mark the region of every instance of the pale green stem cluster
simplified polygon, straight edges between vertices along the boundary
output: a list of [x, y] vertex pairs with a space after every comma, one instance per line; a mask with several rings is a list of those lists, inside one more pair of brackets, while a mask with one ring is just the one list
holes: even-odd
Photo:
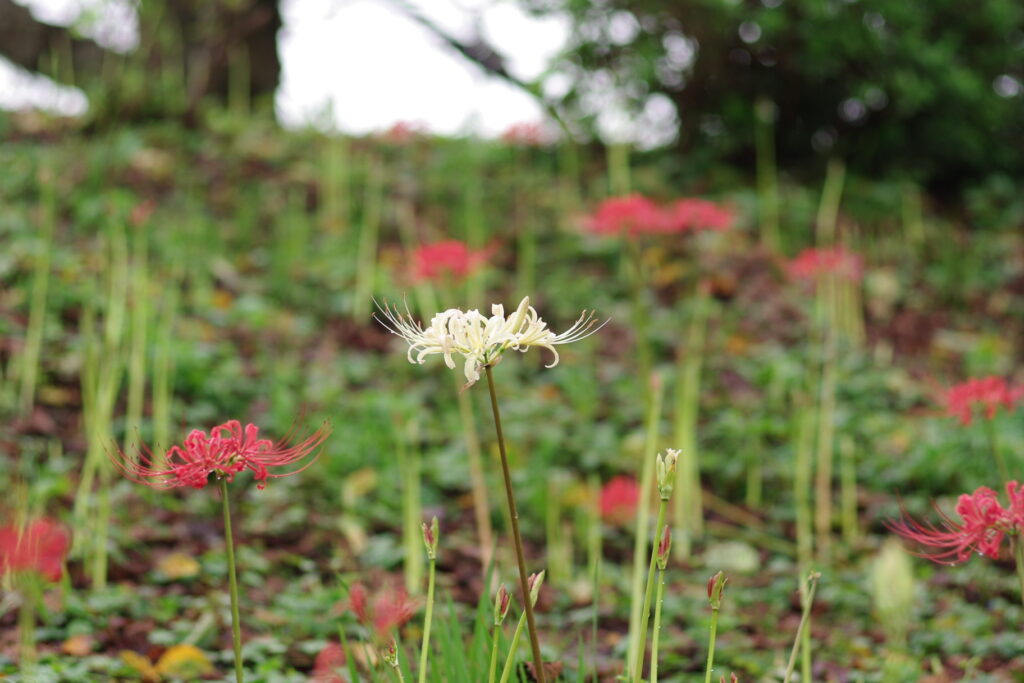
[[427, 674], [427, 668], [429, 653], [429, 647], [435, 591], [436, 557], [431, 556], [429, 559], [428, 588], [423, 637], [421, 648], [419, 675], [418, 679], [420, 683], [425, 683]]
[[664, 497], [659, 501], [657, 520], [655, 528], [655, 535], [653, 540], [645, 593], [642, 607], [640, 627], [634, 665], [632, 669], [632, 683], [640, 683], [643, 666], [643, 662], [646, 651], [646, 644], [649, 622], [651, 603], [653, 597], [658, 547], [658, 540], [661, 536], [665, 521], [668, 499]]
[[789, 683], [795, 670], [797, 656], [802, 647], [806, 651], [805, 660], [805, 677], [808, 669], [806, 665], [810, 657], [809, 639], [805, 641], [805, 632], [809, 634], [809, 624], [815, 591], [820, 574], [812, 571], [808, 576], [806, 582], [802, 587], [802, 614], [785, 673], [783, 683]]

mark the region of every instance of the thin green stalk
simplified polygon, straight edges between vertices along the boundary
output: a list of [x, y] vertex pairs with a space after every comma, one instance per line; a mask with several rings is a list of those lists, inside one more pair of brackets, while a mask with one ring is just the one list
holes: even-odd
[[36, 638], [35, 628], [36, 608], [39, 599], [38, 582], [37, 577], [27, 575], [22, 577], [22, 602], [19, 609], [18, 621], [20, 641], [20, 670], [25, 681], [30, 680], [34, 677], [37, 661]]
[[486, 575], [491, 565], [494, 545], [489, 502], [486, 489], [486, 483], [483, 471], [481, 450], [469, 393], [461, 390], [461, 377], [457, 373], [452, 375], [455, 382], [457, 399], [466, 447], [470, 474], [470, 479], [475, 521], [482, 555], [482, 568]]
[[854, 441], [849, 437], [845, 437], [840, 444], [841, 471], [840, 475], [841, 491], [841, 514], [843, 538], [848, 546], [854, 547], [859, 539], [859, 533], [857, 513], [857, 480], [855, 450]]
[[364, 319], [370, 314], [377, 263], [378, 236], [384, 199], [382, 162], [378, 159], [370, 162], [365, 191], [365, 205], [360, 232], [357, 253], [355, 299], [353, 306], [354, 317], [358, 320]]
[[[502, 674], [498, 683], [508, 683], [514, 667], [515, 656], [524, 626], [527, 624], [527, 614], [524, 610], [519, 619], [510, 644], [510, 648], [503, 668]], [[529, 602], [529, 595], [527, 592], [527, 605]]]
[[[644, 296], [646, 292], [646, 280], [644, 272], [643, 257], [641, 250], [634, 240], [626, 240], [631, 298], [632, 298], [632, 319], [638, 363], [638, 376], [642, 382], [651, 376], [653, 365], [653, 357], [649, 339], [648, 309]], [[651, 395], [645, 394], [645, 403], [649, 403]]]
[[658, 582], [656, 594], [654, 622], [653, 625], [652, 648], [650, 666], [650, 683], [657, 683], [658, 677], [658, 662], [659, 644], [661, 628], [661, 613], [664, 596], [665, 580], [665, 570], [659, 567], [658, 574]]
[[130, 320], [127, 411], [125, 429], [125, 453], [131, 453], [134, 449], [131, 445], [133, 441], [140, 439], [139, 431], [141, 427], [146, 381], [146, 361], [149, 306], [148, 252], [145, 225], [136, 229], [131, 277]]
[[701, 376], [703, 364], [707, 326], [710, 310], [710, 287], [705, 283], [699, 283], [697, 289], [694, 304], [686, 335], [685, 346], [678, 350], [676, 402], [674, 420], [674, 440], [681, 453], [676, 485], [679, 490], [675, 500], [673, 525], [677, 532], [677, 541], [674, 546], [677, 557], [688, 558], [691, 546], [691, 539], [703, 534], [703, 509], [698, 448], [696, 433], [699, 407]]
[[1020, 585], [1022, 602], [1024, 602], [1024, 541], [1019, 535], [1013, 539], [1013, 544], [1015, 559], [1016, 571]]
[[398, 436], [395, 450], [401, 481], [401, 501], [403, 556], [403, 568], [406, 590], [412, 595], [419, 595], [422, 589], [423, 558], [420, 548], [420, 522], [422, 515], [420, 492], [420, 479], [421, 457], [415, 444], [416, 440], [409, 432], [415, 428], [415, 421], [404, 425], [396, 418]]
[[720, 609], [712, 608], [712, 613], [709, 631], [709, 646], [706, 666], [705, 683], [710, 683], [711, 681], [716, 643], [717, 628], [719, 613]]
[[429, 654], [429, 645], [434, 603], [436, 564], [436, 557], [431, 557], [429, 561], [428, 586], [426, 609], [424, 621], [424, 627], [420, 658], [420, 663], [418, 679], [420, 683], [425, 683], [427, 676], [427, 666]]
[[236, 683], [243, 683], [244, 678], [241, 645], [241, 632], [239, 610], [239, 599], [233, 538], [232, 531], [227, 479], [223, 477], [220, 481], [220, 490], [222, 499], [224, 523], [224, 531], [228, 566], [232, 619], [232, 640], [233, 646]]
[[32, 279], [29, 318], [24, 349], [21, 357], [19, 408], [22, 415], [26, 414], [33, 408], [46, 313], [46, 304], [50, 275], [50, 267], [54, 232], [56, 221], [56, 200], [55, 181], [50, 173], [40, 174], [39, 182], [40, 186], [42, 213], [41, 227], [37, 244]]
[[805, 583], [805, 590], [802, 590], [802, 614], [785, 673], [783, 683], [789, 683], [795, 669], [797, 655], [803, 641], [803, 635], [808, 626], [816, 587], [821, 574], [811, 571]]
[[817, 464], [815, 486], [815, 525], [818, 555], [822, 562], [827, 561], [831, 550], [831, 536], [833, 512], [832, 496], [834, 433], [834, 420], [836, 401], [837, 364], [836, 353], [836, 334], [833, 327], [829, 326], [826, 330], [823, 350], [824, 354], [819, 399], [817, 452], [816, 456]]
[[651, 603], [653, 597], [655, 572], [657, 559], [658, 544], [665, 522], [668, 500], [663, 498], [659, 502], [657, 521], [655, 528], [655, 534], [653, 539], [647, 580], [641, 614], [641, 619], [635, 658], [635, 664], [632, 670], [632, 677], [633, 683], [640, 683], [644, 657], [646, 653], [646, 642], [649, 622]]
[[1004, 484], [1011, 481], [1010, 473], [1002, 453], [995, 422], [995, 418], [983, 420], [989, 445], [1001, 479]]
[[625, 195], [629, 193], [631, 188], [630, 169], [630, 147], [628, 143], [614, 143], [608, 145], [606, 149], [608, 169], [609, 189], [612, 195]]
[[659, 376], [651, 374], [650, 379], [649, 397], [645, 422], [645, 437], [640, 480], [640, 504], [637, 508], [630, 595], [630, 613], [626, 667], [627, 675], [632, 672], [632, 665], [636, 658], [636, 647], [638, 642], [641, 616], [641, 595], [644, 590], [643, 575], [649, 530], [650, 502], [655, 486], [655, 460], [657, 449], [658, 430], [664, 392], [664, 385]]
[[534, 618], [524, 551], [520, 533], [517, 512], [501, 423], [492, 368], [488, 365], [485, 367], [501, 463], [507, 501], [516, 554], [525, 614], [538, 683], [545, 683], [545, 676], [541, 651]]
[[797, 413], [795, 428], [795, 455], [793, 488], [796, 522], [797, 554], [800, 568], [808, 570], [812, 561], [813, 549], [813, 539], [811, 501], [811, 481], [814, 413], [812, 409], [801, 400], [797, 400], [795, 406]]
[[490, 661], [489, 668], [488, 683], [495, 683], [495, 679], [497, 674], [497, 664], [501, 626], [500, 624], [495, 624], [493, 635]]
[[761, 241], [771, 249], [780, 250], [779, 221], [779, 204], [774, 133], [775, 105], [771, 101], [761, 98], [755, 104], [755, 139], [758, 211], [758, 222]]

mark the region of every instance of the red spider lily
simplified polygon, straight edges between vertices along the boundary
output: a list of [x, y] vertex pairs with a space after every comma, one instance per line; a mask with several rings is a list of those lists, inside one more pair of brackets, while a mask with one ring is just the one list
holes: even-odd
[[389, 635], [393, 629], [399, 628], [411, 619], [415, 611], [415, 602], [409, 598], [404, 589], [385, 588], [376, 594], [371, 609], [365, 587], [360, 584], [355, 584], [350, 591], [349, 600], [350, 607], [360, 623], [368, 627], [372, 626], [377, 636], [382, 639]]
[[971, 424], [976, 408], [982, 408], [984, 417], [988, 419], [994, 418], [998, 407], [1001, 406], [1011, 413], [1016, 404], [1024, 395], [1024, 387], [1010, 387], [1002, 377], [990, 376], [984, 378], [968, 380], [951, 388], [944, 396], [948, 415], [959, 418], [962, 424], [966, 426]]
[[667, 214], [651, 200], [637, 193], [625, 196], [606, 199], [599, 205], [593, 215], [586, 220], [585, 225], [589, 231], [601, 235], [617, 235], [625, 233], [630, 236], [666, 232], [669, 224]]
[[640, 492], [639, 487], [634, 479], [623, 475], [618, 475], [605, 484], [601, 491], [600, 498], [600, 511], [603, 519], [614, 524], [625, 524], [635, 517], [638, 502], [640, 498]]
[[788, 269], [791, 276], [800, 279], [814, 280], [830, 274], [852, 282], [859, 282], [863, 277], [863, 258], [859, 255], [840, 246], [830, 248], [807, 248], [800, 252], [789, 264]]
[[22, 529], [12, 525], [0, 528], [0, 576], [11, 572], [28, 571], [37, 573], [53, 583], [60, 580], [70, 543], [70, 536], [59, 524], [47, 519], [39, 519], [30, 523]]
[[422, 122], [398, 121], [391, 126], [384, 134], [384, 139], [388, 142], [396, 144], [405, 144], [423, 136], [427, 135], [428, 131], [426, 124]]
[[205, 487], [211, 474], [232, 481], [237, 473], [247, 470], [252, 471], [259, 490], [265, 487], [267, 479], [293, 475], [315, 463], [318, 453], [302, 465], [287, 472], [271, 473], [270, 468], [293, 466], [306, 458], [320, 447], [330, 433], [330, 427], [326, 423], [306, 438], [296, 442], [288, 436], [276, 443], [259, 437], [259, 428], [250, 423], [243, 428], [238, 420], [231, 420], [210, 430], [209, 436], [201, 430], [193, 430], [184, 440], [184, 447], [172, 446], [167, 452], [164, 467], [157, 467], [151, 452], [143, 447], [137, 460], [121, 451], [111, 455], [111, 459], [121, 472], [132, 481], [162, 490], [188, 486], [198, 489]]
[[732, 224], [734, 217], [733, 213], [727, 209], [714, 202], [697, 198], [687, 198], [676, 201], [667, 212], [667, 227], [669, 232], [694, 232], [707, 230], [720, 231], [728, 229]]
[[413, 275], [416, 280], [440, 280], [446, 277], [463, 278], [471, 274], [485, 262], [490, 254], [488, 249], [473, 251], [464, 243], [457, 240], [446, 240], [432, 244], [420, 246], [413, 253]]
[[940, 511], [941, 527], [927, 522], [918, 522], [905, 513], [899, 521], [887, 523], [888, 527], [898, 535], [937, 551], [921, 553], [921, 555], [938, 563], [950, 564], [964, 561], [976, 552], [994, 559], [998, 559], [1002, 542], [1006, 534], [1017, 535], [1024, 529], [1024, 492], [1015, 480], [1007, 484], [1006, 488], [1010, 502], [1010, 508], [1005, 508], [999, 503], [996, 492], [987, 487], [980, 487], [972, 494], [961, 494], [955, 509], [961, 521], [957, 522]]
[[312, 680], [318, 683], [346, 683], [348, 679], [341, 667], [346, 665], [347, 658], [343, 647], [337, 643], [329, 643], [317, 654], [312, 673]]
[[542, 146], [548, 143], [549, 137], [542, 123], [536, 122], [521, 122], [510, 125], [502, 134], [501, 138], [504, 142], [511, 145], [526, 146]]

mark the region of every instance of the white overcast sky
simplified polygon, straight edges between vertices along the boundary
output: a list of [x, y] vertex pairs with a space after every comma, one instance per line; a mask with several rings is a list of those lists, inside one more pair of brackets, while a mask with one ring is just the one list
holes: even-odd
[[[277, 96], [277, 111], [282, 124], [299, 126], [329, 118], [338, 130], [357, 134], [385, 130], [398, 121], [419, 122], [432, 131], [448, 134], [473, 131], [495, 136], [513, 123], [540, 120], [542, 111], [531, 97], [499, 79], [489, 77], [440, 44], [439, 40], [385, 0], [283, 0], [284, 28], [278, 38], [283, 68], [282, 81]], [[535, 19], [507, 0], [409, 0], [434, 21], [458, 36], [470, 35], [476, 25], [491, 44], [506, 56], [512, 73], [528, 80], [541, 74], [568, 38], [569, 24], [564, 18]], [[136, 38], [132, 14], [125, 0], [15, 0], [26, 5], [42, 20], [65, 24], [75, 21], [85, 10], [102, 7], [97, 25], [85, 31], [105, 43], [128, 48]], [[87, 106], [85, 98], [73, 89], [60, 87], [42, 77], [27, 75], [6, 62], [0, 62], [0, 108], [44, 107], [79, 113]]]

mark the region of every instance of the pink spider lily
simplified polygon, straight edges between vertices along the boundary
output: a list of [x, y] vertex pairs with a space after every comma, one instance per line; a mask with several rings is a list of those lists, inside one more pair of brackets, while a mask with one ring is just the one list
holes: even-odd
[[667, 221], [666, 215], [653, 201], [639, 194], [633, 194], [625, 196], [609, 198], [600, 203], [593, 215], [586, 220], [585, 225], [590, 232], [601, 235], [614, 235], [625, 234], [629, 236], [653, 233], [662, 233], [666, 231]]
[[720, 231], [728, 229], [732, 224], [734, 216], [731, 211], [714, 202], [698, 198], [685, 198], [675, 202], [667, 212], [667, 226], [669, 232], [681, 232]]
[[618, 475], [610, 480], [602, 487], [600, 495], [600, 510], [602, 519], [613, 524], [625, 524], [635, 517], [640, 496], [640, 489], [635, 479], [622, 475]]
[[[198, 489], [205, 488], [211, 474], [231, 482], [236, 474], [248, 470], [252, 472], [259, 489], [263, 489], [268, 479], [292, 475], [302, 471], [314, 463], [319, 453], [308, 459], [323, 443], [331, 431], [327, 423], [299, 442], [287, 437], [276, 443], [259, 437], [259, 428], [250, 422], [243, 428], [239, 421], [231, 420], [210, 430], [209, 436], [202, 430], [194, 430], [185, 438], [183, 447], [175, 445], [167, 451], [164, 466], [158, 466], [150, 450], [142, 446], [138, 460], [120, 451], [110, 455], [113, 463], [131, 481], [162, 490], [187, 486]], [[307, 461], [288, 472], [272, 472], [270, 468], [289, 468], [303, 461]]]
[[55, 522], [47, 519], [38, 519], [29, 523], [23, 528], [13, 525], [0, 527], [0, 576], [15, 572], [33, 572], [52, 582], [59, 581], [63, 573], [64, 564], [70, 543], [70, 538], [66, 530]]
[[413, 265], [412, 269], [413, 279], [420, 281], [428, 280], [435, 281], [446, 277], [464, 278], [470, 275], [485, 263], [490, 254], [489, 249], [474, 250], [459, 240], [447, 240], [418, 247], [412, 254]]
[[519, 122], [511, 125], [502, 133], [501, 140], [507, 144], [515, 146], [542, 146], [550, 142], [550, 136], [542, 123], [538, 122]]
[[361, 624], [367, 627], [372, 627], [378, 638], [385, 639], [395, 629], [399, 628], [411, 619], [415, 612], [416, 603], [410, 599], [403, 588], [385, 588], [377, 593], [371, 607], [366, 589], [362, 584], [354, 584], [350, 592], [348, 604]]
[[788, 264], [788, 270], [791, 276], [798, 279], [813, 280], [829, 275], [834, 275], [839, 278], [853, 282], [859, 282], [863, 277], [864, 268], [862, 256], [840, 246], [840, 247], [807, 248], [802, 251]]
[[994, 418], [998, 408], [1003, 407], [1007, 412], [1011, 412], [1024, 395], [1024, 387], [1010, 387], [1002, 377], [991, 376], [983, 378], [972, 379], [954, 386], [946, 392], [944, 397], [948, 415], [959, 419], [964, 426], [970, 425], [976, 412], [980, 409], [985, 418], [990, 420]]
[[1005, 485], [1010, 503], [1009, 507], [1004, 507], [999, 503], [996, 492], [987, 487], [980, 487], [971, 494], [962, 494], [959, 498], [955, 510], [961, 521], [954, 520], [936, 507], [941, 518], [940, 526], [914, 520], [905, 512], [899, 521], [887, 523], [888, 528], [902, 537], [934, 550], [918, 554], [939, 564], [952, 564], [965, 561], [975, 552], [994, 559], [998, 558], [1003, 540], [1008, 535], [1016, 537], [1024, 530], [1024, 489], [1014, 480]]

